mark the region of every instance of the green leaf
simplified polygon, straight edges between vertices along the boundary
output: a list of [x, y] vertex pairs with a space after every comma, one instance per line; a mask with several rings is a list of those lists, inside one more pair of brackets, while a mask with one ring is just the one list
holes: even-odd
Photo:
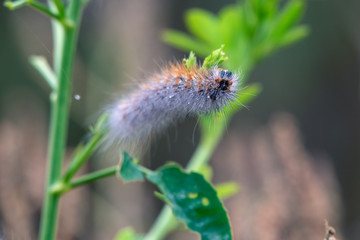
[[192, 37], [186, 34], [179, 31], [171, 30], [165, 30], [162, 35], [162, 39], [167, 43], [182, 50], [188, 51], [191, 50], [195, 52], [199, 55], [201, 56], [205, 56], [209, 54], [210, 53], [209, 46], [206, 45], [208, 44], [203, 43]]
[[202, 41], [207, 43], [211, 46], [213, 46], [218, 42], [214, 41], [219, 38], [218, 33], [219, 26], [217, 16], [207, 11], [200, 9], [191, 9], [186, 12], [185, 17], [185, 23], [187, 27], [191, 33]]
[[123, 162], [120, 171], [120, 175], [125, 182], [137, 181], [140, 180], [140, 181], [144, 180], [144, 175], [139, 165], [137, 165], [135, 161], [133, 161], [132, 157], [130, 157], [124, 150], [123, 155]]
[[214, 188], [205, 180], [203, 176], [197, 173], [188, 173], [181, 170], [179, 166], [174, 165], [170, 165], [161, 168], [154, 172], [147, 174], [148, 180], [153, 183], [156, 184], [169, 201], [171, 205], [174, 215], [188, 226], [188, 228], [199, 233], [203, 240], [210, 240], [219, 239], [223, 240], [232, 239], [230, 225], [227, 214]]
[[130, 227], [126, 227], [118, 232], [115, 237], [114, 240], [141, 240], [142, 238], [138, 236], [137, 235], [134, 229]]
[[297, 0], [292, 0], [287, 3], [277, 21], [277, 24], [274, 30], [274, 35], [276, 39], [281, 39], [282, 35], [289, 29], [299, 20], [303, 13], [304, 5], [303, 1]]
[[271, 18], [276, 14], [277, 10], [279, 4], [277, 3], [280, 1], [276, 0], [272, 0], [270, 1], [263, 1], [261, 2], [260, 11], [258, 11], [258, 18], [263, 21], [263, 20]]
[[220, 44], [222, 43], [226, 43], [226, 46], [230, 46], [234, 44], [235, 44], [238, 39], [237, 36], [239, 31], [241, 31], [242, 23], [243, 23], [242, 18], [242, 12], [240, 6], [241, 5], [232, 5], [224, 7], [219, 13], [220, 25], [220, 29], [221, 33], [216, 37], [219, 38]]
[[250, 1], [248, 0], [244, 2], [243, 7], [243, 15], [244, 25], [244, 29], [246, 33], [248, 38], [251, 38], [254, 34], [259, 24], [259, 20], [256, 11], [257, 5], [256, 1]]
[[189, 56], [188, 58], [184, 58], [183, 61], [184, 64], [187, 69], [191, 69], [192, 67], [196, 66], [197, 62], [196, 62], [197, 60], [194, 52], [192, 51], [190, 51]]
[[202, 67], [206, 69], [209, 69], [215, 66], [217, 66], [224, 62], [224, 61], [228, 60], [228, 59], [223, 51], [224, 45], [223, 45], [218, 49], [214, 50], [210, 55], [205, 58], [203, 63]]
[[219, 197], [220, 198], [224, 200], [225, 199], [229, 198], [239, 192], [239, 184], [235, 182], [224, 182], [226, 183], [222, 183], [215, 186], [215, 189]]
[[279, 45], [282, 46], [286, 46], [294, 43], [304, 38], [309, 34], [310, 30], [307, 26], [302, 25], [292, 29], [285, 34], [279, 42]]
[[179, 166], [172, 163], [160, 168], [156, 171], [152, 171], [134, 163], [131, 157], [124, 152], [124, 162], [121, 171], [121, 176], [128, 181], [143, 179], [144, 175], [151, 182], [158, 186], [162, 193], [155, 192], [155, 196], [166, 202], [172, 209], [174, 215], [186, 225], [190, 229], [197, 232], [201, 235], [203, 240], [218, 239], [232, 239], [230, 225], [227, 214], [215, 190], [210, 183], [205, 180], [203, 176], [196, 172], [188, 173], [182, 170]]

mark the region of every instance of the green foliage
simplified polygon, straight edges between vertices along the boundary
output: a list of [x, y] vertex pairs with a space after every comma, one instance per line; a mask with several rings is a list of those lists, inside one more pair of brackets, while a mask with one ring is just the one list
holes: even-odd
[[[177, 165], [173, 164], [169, 164], [155, 171], [151, 171], [135, 163], [130, 156], [124, 153], [124, 159], [120, 174], [123, 179], [130, 181], [143, 179], [144, 176], [151, 182], [155, 184], [160, 190], [162, 194], [156, 193], [171, 206], [174, 215], [180, 220], [185, 223], [188, 228], [199, 233], [204, 240], [217, 239], [231, 239], [231, 232], [230, 225], [227, 214], [213, 186], [200, 174], [194, 172], [188, 173], [183, 170]], [[227, 183], [219, 187], [227, 196], [231, 195], [236, 187], [232, 184]]]
[[[202, 68], [207, 69], [209, 69], [215, 66], [221, 65], [224, 61], [228, 60], [228, 58], [223, 51], [224, 46], [223, 44], [220, 48], [213, 51], [212, 51], [210, 55], [205, 58], [203, 64], [202, 63]], [[192, 67], [196, 65], [197, 58], [196, 57], [194, 52], [192, 51], [190, 51], [189, 56], [188, 58], [184, 58], [183, 61], [187, 69], [189, 69]]]
[[[243, 85], [246, 82], [248, 73], [257, 62], [276, 50], [280, 48], [293, 43], [303, 38], [307, 35], [309, 30], [306, 26], [297, 24], [303, 14], [304, 8], [304, 0], [291, 0], [286, 2], [281, 9], [278, 1], [248, 0], [236, 4], [224, 7], [217, 15], [201, 9], [191, 9], [186, 12], [185, 17], [185, 23], [190, 35], [174, 30], [166, 30], [163, 35], [164, 41], [180, 49], [187, 50], [191, 50], [203, 57], [207, 56], [203, 64], [207, 67], [209, 59], [215, 59], [211, 56], [218, 56], [225, 57], [223, 52], [227, 53], [228, 61], [224, 62], [222, 61], [226, 68], [236, 72], [240, 72], [240, 77]], [[262, 88], [258, 85], [251, 85], [246, 88], [240, 89], [238, 98], [214, 117], [201, 116], [200, 121], [203, 138], [220, 138], [225, 128], [228, 121], [234, 113], [239, 110], [259, 93]], [[216, 52], [211, 50], [220, 47]], [[211, 142], [209, 139], [203, 142]]]
[[191, 69], [192, 67], [196, 66], [197, 57], [196, 59], [195, 54], [195, 53], [191, 51], [190, 50], [189, 56], [188, 58], [184, 58], [183, 61], [183, 62], [187, 69]]
[[231, 239], [230, 225], [228, 219], [227, 214], [214, 188], [204, 179], [202, 175], [193, 172], [189, 174], [185, 172], [175, 165], [163, 167], [152, 173], [147, 176], [148, 180], [157, 185], [164, 195], [169, 201], [173, 210], [174, 215], [180, 220], [184, 222], [190, 229], [199, 233], [204, 240], [219, 239]]
[[144, 180], [144, 176], [142, 172], [137, 164], [137, 161], [133, 161], [131, 157], [125, 152], [123, 152], [123, 162], [120, 170], [120, 174], [122, 178], [125, 182], [129, 182], [133, 181]]
[[163, 38], [166, 42], [171, 43], [175, 46], [179, 47], [180, 49], [187, 50], [192, 49], [196, 49], [197, 54], [201, 55], [199, 56], [204, 56], [208, 55], [209, 52], [208, 47], [203, 44], [199, 41], [194, 38], [190, 37], [186, 34], [175, 30], [167, 30], [167, 31], [163, 33]]
[[214, 66], [221, 65], [224, 61], [228, 60], [228, 58], [223, 51], [224, 45], [220, 45], [222, 46], [220, 48], [213, 51], [210, 55], [205, 58], [203, 63], [202, 67], [206, 69], [209, 69]]
[[308, 33], [308, 28], [302, 25], [298, 26], [297, 23], [303, 14], [304, 8], [304, 1], [300, 0], [290, 0], [280, 10], [278, 1], [249, 0], [245, 0], [243, 4], [237, 4], [224, 7], [217, 15], [201, 9], [192, 9], [187, 11], [185, 15], [185, 23], [187, 28], [192, 36], [186, 34], [175, 30], [168, 30], [164, 32], [163, 37], [164, 41], [178, 48], [186, 51], [191, 50], [203, 57], [210, 54], [212, 49], [215, 49], [224, 44], [223, 52], [226, 52], [230, 60], [225, 64], [228, 68], [246, 73], [251, 69], [254, 64], [279, 48], [293, 43], [305, 37]]

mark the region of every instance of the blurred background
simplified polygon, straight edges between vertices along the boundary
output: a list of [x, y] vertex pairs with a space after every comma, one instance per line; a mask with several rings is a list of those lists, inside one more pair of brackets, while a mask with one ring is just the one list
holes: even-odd
[[[214, 182], [235, 181], [241, 185], [241, 192], [224, 202], [231, 218], [235, 239], [323, 239], [325, 218], [336, 228], [338, 239], [360, 239], [360, 94], [360, 1], [314, 0], [308, 2], [303, 22], [310, 26], [311, 34], [304, 40], [280, 51], [260, 63], [250, 75], [249, 81], [261, 83], [264, 90], [250, 105], [235, 116], [211, 161], [214, 171]], [[13, 12], [0, 6], [0, 239], [35, 239], [38, 231], [44, 182], [49, 110], [49, 88], [28, 62], [30, 55], [43, 55], [52, 62], [51, 24], [47, 18], [26, 7]], [[160, 36], [165, 27], [184, 31], [183, 14], [188, 9], [197, 7], [214, 12], [235, 1], [195, 0], [156, 0], [150, 1], [128, 0], [96, 0], [89, 3], [84, 13], [76, 58], [72, 95], [79, 95], [80, 99], [73, 99], [68, 137], [68, 157], [87, 133], [88, 125], [94, 122], [106, 105], [140, 79], [157, 70], [166, 62], [183, 58], [187, 53], [178, 51], [162, 42]], [[154, 189], [150, 184], [140, 183], [123, 184], [119, 179], [111, 178], [78, 189], [66, 195], [62, 201], [59, 231], [59, 239], [113, 239], [119, 229], [132, 225], [138, 232], [147, 232], [163, 204], [153, 196]], [[154, 142], [143, 163], [153, 169], [170, 160], [178, 162], [184, 166], [196, 147], [199, 137], [195, 119], [188, 119], [169, 130]], [[117, 164], [116, 155], [100, 152], [89, 161], [83, 172]], [[173, 233], [168, 239], [197, 239], [191, 232]]]

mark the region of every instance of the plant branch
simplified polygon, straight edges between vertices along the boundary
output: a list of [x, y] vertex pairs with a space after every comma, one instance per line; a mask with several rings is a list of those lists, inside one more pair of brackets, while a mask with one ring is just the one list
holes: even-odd
[[120, 166], [115, 166], [100, 170], [99, 170], [89, 174], [87, 174], [74, 180], [69, 183], [70, 189], [87, 184], [94, 181], [111, 176], [112, 176], [119, 172], [120, 168]]
[[150, 230], [143, 239], [144, 240], [160, 240], [164, 238], [167, 234], [173, 231], [179, 227], [180, 226], [180, 222], [175, 218], [170, 207], [166, 205], [161, 211], [161, 212]]
[[95, 132], [93, 136], [89, 142], [76, 153], [67, 170], [64, 176], [63, 181], [67, 183], [71, 180], [71, 179], [85, 162], [86, 162], [91, 155], [92, 155], [99, 145], [100, 142], [103, 138], [106, 132], [100, 130], [96, 132]]
[[96, 171], [92, 173], [87, 174], [80, 177], [71, 182], [67, 183], [62, 180], [61, 180], [51, 186], [51, 193], [54, 194], [61, 195], [73, 189], [74, 188], [87, 184], [94, 181], [114, 175], [120, 171], [120, 166], [115, 166]]
[[23, 0], [13, 1], [9, 0], [4, 2], [4, 7], [5, 5], [8, 9], [13, 10], [20, 8], [24, 6], [28, 5], [28, 0]]
[[56, 90], [58, 83], [57, 79], [55, 74], [51, 68], [48, 64], [46, 59], [42, 56], [33, 56], [30, 58], [30, 62], [35, 69], [41, 74], [51, 88], [52, 90]]
[[14, 10], [22, 7], [27, 5], [41, 12], [46, 15], [50, 16], [52, 18], [56, 19], [60, 21], [62, 20], [62, 17], [59, 15], [50, 10], [50, 9], [43, 4], [37, 1], [33, 0], [19, 0], [15, 1], [7, 1], [3, 4], [11, 10]]

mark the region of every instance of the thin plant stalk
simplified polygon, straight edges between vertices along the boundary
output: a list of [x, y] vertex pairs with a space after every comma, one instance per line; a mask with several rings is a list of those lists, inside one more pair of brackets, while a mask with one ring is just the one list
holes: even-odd
[[[70, 1], [67, 11], [67, 19], [72, 22], [72, 26], [67, 26], [58, 22], [57, 20], [53, 20], [54, 34], [54, 64], [55, 74], [58, 81], [57, 86], [52, 93], [50, 98], [51, 102], [51, 110], [49, 138], [46, 183], [44, 202], [42, 213], [39, 240], [50, 240], [55, 239], [57, 226], [60, 194], [51, 191], [51, 186], [61, 179], [61, 174], [65, 149], [67, 133], [69, 108], [70, 104], [71, 83], [71, 79], [73, 71], [73, 65], [79, 25], [83, 5], [81, 0]], [[50, 7], [54, 7], [54, 3], [49, 0]]]

